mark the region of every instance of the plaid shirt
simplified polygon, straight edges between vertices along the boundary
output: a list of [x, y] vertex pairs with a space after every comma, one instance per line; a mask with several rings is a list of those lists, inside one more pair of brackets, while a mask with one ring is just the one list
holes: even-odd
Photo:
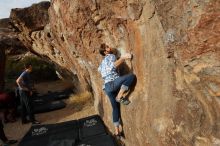
[[116, 58], [114, 54], [107, 54], [103, 60], [102, 61], [98, 69], [99, 73], [100, 72], [105, 84], [109, 82], [114, 80], [119, 77], [119, 74], [118, 74], [116, 69], [114, 65], [114, 63], [116, 60]]

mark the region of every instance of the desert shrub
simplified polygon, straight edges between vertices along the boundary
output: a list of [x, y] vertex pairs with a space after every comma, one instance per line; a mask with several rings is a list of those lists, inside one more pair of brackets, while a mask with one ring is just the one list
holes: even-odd
[[20, 74], [24, 71], [24, 64], [27, 63], [31, 63], [33, 68], [33, 70], [31, 74], [31, 78], [32, 78], [34, 82], [48, 81], [57, 79], [57, 74], [56, 76], [54, 65], [43, 60], [37, 57], [29, 56], [20, 60], [10, 59], [12, 58], [7, 59], [6, 64], [6, 83], [9, 82], [15, 82], [16, 78], [18, 78]]

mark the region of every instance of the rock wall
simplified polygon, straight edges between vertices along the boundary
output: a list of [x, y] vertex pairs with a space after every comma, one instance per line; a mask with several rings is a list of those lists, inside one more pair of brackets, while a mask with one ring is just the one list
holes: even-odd
[[0, 49], [0, 92], [4, 90], [4, 86], [5, 82], [4, 82], [5, 68], [5, 57], [6, 59], [5, 54], [5, 50], [4, 49]]
[[18, 36], [17, 30], [14, 29], [11, 20], [8, 18], [4, 19], [0, 19], [0, 91], [2, 91], [4, 90], [5, 78], [4, 80], [5, 75], [5, 71], [6, 55], [13, 55], [17, 54], [22, 53], [25, 51], [25, 48], [22, 42], [20, 41], [19, 40], [17, 34]]
[[5, 82], [4, 80], [5, 68], [5, 63], [6, 59], [5, 61], [6, 58], [5, 53], [5, 49], [3, 43], [5, 39], [3, 36], [3, 34], [4, 30], [8, 31], [7, 30], [9, 29], [5, 29], [3, 28], [6, 28], [6, 24], [8, 24], [9, 20], [7, 19], [3, 19], [5, 20], [0, 20], [0, 31], [1, 29], [0, 34], [0, 92], [3, 91]]
[[11, 19], [7, 18], [3, 19], [0, 19], [0, 45], [1, 45], [0, 49], [4, 49], [6, 54], [8, 55], [12, 55], [21, 54], [27, 51], [27, 50], [23, 43], [18, 39], [18, 35], [19, 33], [17, 29], [13, 27], [13, 23], [12, 23]]
[[[16, 27], [21, 31], [20, 35], [20, 39], [24, 41], [27, 47], [40, 56], [49, 58], [61, 68], [62, 74], [69, 77], [81, 90], [88, 90], [92, 92], [94, 96], [94, 105], [97, 111], [104, 119], [110, 130], [113, 130], [111, 119], [111, 109], [110, 104], [102, 89], [102, 82], [101, 77], [97, 70], [99, 64], [102, 59], [98, 52], [101, 43], [106, 43], [118, 49], [120, 55], [127, 52], [131, 53], [135, 56], [131, 62], [126, 62], [128, 70], [137, 74], [137, 83], [133, 92], [129, 97], [132, 103], [128, 106], [121, 106], [122, 118], [126, 137], [125, 144], [128, 146], [154, 146], [193, 145], [197, 146], [220, 145], [220, 67], [220, 46], [219, 42], [220, 34], [220, 1], [216, 0], [197, 1], [193, 0], [156, 0], [152, 1], [148, 0], [79, 0], [72, 1], [64, 0], [52, 0], [49, 10], [49, 15], [47, 15], [48, 3], [42, 3], [33, 7], [44, 8], [38, 13], [39, 9], [21, 9], [18, 11], [12, 11], [11, 17], [14, 21]], [[33, 15], [25, 17], [18, 17], [24, 14], [39, 14], [40, 16]], [[30, 17], [35, 23], [27, 24]], [[34, 18], [38, 18], [39, 22], [35, 20]]]

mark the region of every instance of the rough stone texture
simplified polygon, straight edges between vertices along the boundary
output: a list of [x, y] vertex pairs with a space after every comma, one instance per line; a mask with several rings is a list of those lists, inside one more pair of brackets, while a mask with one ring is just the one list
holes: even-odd
[[41, 2], [43, 3], [31, 5], [33, 6], [32, 7], [28, 7], [23, 9], [21, 8], [12, 9], [10, 15], [10, 17], [13, 23], [15, 28], [20, 32], [18, 36], [20, 41], [21, 40], [24, 44], [25, 46], [33, 51], [31, 48], [32, 48], [32, 45], [33, 41], [30, 36], [30, 34], [34, 31], [36, 31], [44, 29], [44, 27], [48, 22], [48, 15], [47, 11], [50, 5], [50, 3], [48, 2]]
[[0, 19], [0, 90], [1, 92], [4, 88], [4, 79], [5, 69], [6, 55], [14, 55], [18, 54], [23, 53], [25, 52], [25, 48], [22, 42], [20, 40], [19, 42], [17, 30], [15, 28], [14, 29], [11, 21], [8, 17], [7, 19]]
[[8, 18], [4, 19], [0, 19], [0, 45], [1, 45], [0, 49], [5, 49], [7, 55], [8, 53], [9, 55], [23, 53], [25, 50], [25, 48], [23, 44], [18, 38], [18, 30], [17, 30], [14, 28], [12, 23], [10, 19]]
[[3, 91], [5, 82], [4, 81], [5, 67], [5, 57], [6, 59], [5, 54], [5, 50], [4, 49], [0, 49], [0, 92]]
[[8, 28], [8, 23], [11, 21], [8, 19], [3, 19], [1, 20], [0, 21], [0, 92], [3, 91], [5, 82], [4, 82], [5, 66], [6, 57], [5, 52], [5, 47], [4, 47], [5, 45], [3, 44], [6, 37], [5, 38], [3, 34], [10, 32], [9, 29], [11, 28]]
[[[110, 130], [113, 130], [111, 119], [111, 109], [110, 104], [102, 89], [102, 81], [97, 69], [102, 58], [98, 53], [98, 49], [101, 43], [105, 42], [113, 47], [117, 48], [120, 55], [129, 52], [135, 56], [131, 62], [126, 62], [128, 70], [134, 72], [137, 76], [137, 83], [133, 92], [129, 97], [132, 103], [128, 106], [122, 106], [121, 108], [126, 138], [125, 144], [128, 146], [168, 146], [181, 145], [186, 146], [193, 145], [197, 146], [220, 145], [220, 67], [220, 45], [219, 41], [220, 35], [220, 1], [216, 0], [208, 0], [204, 1], [196, 0], [121, 0], [53, 0], [49, 9], [49, 21], [45, 16], [43, 22], [30, 25], [25, 23], [28, 17], [16, 17], [21, 14], [37, 14], [38, 9], [33, 9], [30, 13], [26, 13], [28, 8], [21, 10], [12, 12], [11, 18], [17, 20], [13, 22], [21, 32], [20, 37], [32, 51], [43, 57], [46, 56], [63, 69], [62, 72], [71, 77], [74, 83], [85, 90], [90, 90], [94, 96], [96, 109], [103, 117]], [[43, 8], [45, 13], [48, 6], [44, 3], [38, 4], [47, 6]], [[29, 16], [32, 18], [40, 16]], [[42, 13], [41, 15], [46, 16], [46, 14]]]

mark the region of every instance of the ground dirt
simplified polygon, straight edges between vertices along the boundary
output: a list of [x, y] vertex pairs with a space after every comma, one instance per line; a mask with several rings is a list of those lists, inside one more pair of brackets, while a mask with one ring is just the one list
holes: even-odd
[[[84, 93], [73, 93], [70, 97], [70, 98], [64, 101], [67, 103], [67, 106], [63, 109], [58, 110], [45, 113], [36, 114], [36, 119], [42, 123], [43, 124], [55, 123], [72, 120], [78, 119], [91, 115], [95, 114], [95, 111], [93, 105], [92, 97], [90, 93], [86, 92]], [[6, 134], [9, 139], [16, 139], [20, 141], [22, 138], [24, 136], [31, 126], [31, 124], [26, 124], [22, 125], [21, 123], [21, 119], [19, 118], [18, 117], [17, 122], [11, 123], [6, 123], [4, 129]], [[35, 87], [40, 94], [44, 94], [48, 92], [49, 91], [53, 92], [54, 91], [61, 91], [64, 89], [72, 87], [70, 86], [72, 85], [67, 82], [63, 81], [55, 81], [51, 82], [46, 82], [35, 85]], [[16, 146], [19, 144], [16, 144], [12, 146]]]

